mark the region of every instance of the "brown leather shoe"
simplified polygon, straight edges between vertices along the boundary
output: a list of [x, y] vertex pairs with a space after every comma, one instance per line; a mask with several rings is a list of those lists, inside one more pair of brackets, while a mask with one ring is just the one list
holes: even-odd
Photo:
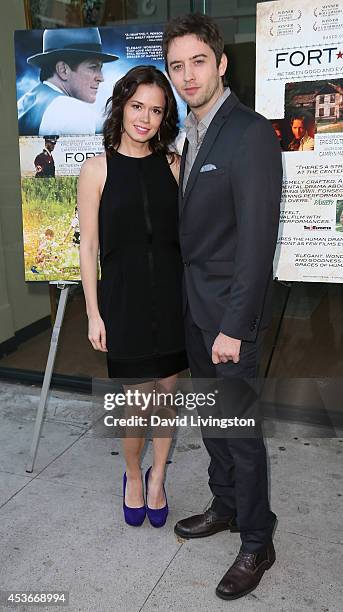
[[265, 571], [269, 569], [273, 564], [275, 560], [275, 550], [272, 542], [270, 542], [263, 551], [256, 554], [245, 552], [241, 549], [233, 564], [221, 580], [216, 589], [216, 595], [221, 598], [227, 600], [237, 599], [253, 591], [258, 585]]
[[229, 530], [232, 532], [239, 532], [235, 518], [232, 516], [218, 516], [216, 512], [210, 508], [202, 514], [192, 516], [178, 522], [175, 526], [174, 530], [175, 534], [185, 539], [200, 538], [209, 536], [224, 530]]

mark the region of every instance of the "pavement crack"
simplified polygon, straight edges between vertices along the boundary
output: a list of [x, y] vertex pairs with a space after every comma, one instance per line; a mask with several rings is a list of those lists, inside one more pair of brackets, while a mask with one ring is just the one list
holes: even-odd
[[184, 543], [180, 543], [178, 549], [170, 560], [163, 572], [148, 595], [143, 603], [143, 605], [139, 608], [138, 612], [141, 612], [151, 596], [169, 568], [172, 563], [177, 555], [181, 549]]

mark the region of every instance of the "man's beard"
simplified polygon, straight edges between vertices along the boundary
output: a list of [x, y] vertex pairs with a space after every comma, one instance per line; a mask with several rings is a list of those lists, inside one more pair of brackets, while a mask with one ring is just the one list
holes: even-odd
[[218, 91], [218, 96], [219, 98], [220, 86], [220, 81], [218, 81], [216, 85], [212, 90], [204, 92], [199, 100], [194, 100], [193, 104], [189, 104], [190, 107], [195, 109], [200, 108], [206, 105], [215, 95]]

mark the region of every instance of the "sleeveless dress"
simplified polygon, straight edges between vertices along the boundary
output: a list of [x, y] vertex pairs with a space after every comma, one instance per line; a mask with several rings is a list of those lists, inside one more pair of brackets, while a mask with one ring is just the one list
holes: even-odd
[[126, 156], [116, 151], [111, 156], [107, 156], [107, 177], [100, 202], [99, 215], [99, 235], [101, 272], [100, 295], [100, 310], [106, 329], [108, 375], [112, 378], [123, 377], [141, 379], [164, 378], [188, 368], [185, 346], [182, 307], [182, 276], [183, 270], [178, 237], [178, 187], [165, 156], [155, 153], [142, 158]]

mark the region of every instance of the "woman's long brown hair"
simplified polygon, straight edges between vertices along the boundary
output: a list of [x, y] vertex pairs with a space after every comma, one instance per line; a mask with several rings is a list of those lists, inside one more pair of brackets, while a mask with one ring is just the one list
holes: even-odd
[[167, 78], [161, 71], [150, 65], [143, 65], [131, 69], [114, 85], [112, 97], [106, 102], [106, 111], [107, 115], [103, 126], [104, 146], [107, 154], [110, 155], [119, 147], [121, 141], [123, 112], [124, 107], [127, 102], [135, 93], [140, 84], [154, 84], [162, 89], [165, 97], [165, 105], [164, 114], [159, 131], [149, 142], [151, 151], [165, 154], [169, 153], [169, 147], [174, 141], [179, 132], [178, 125], [178, 113], [176, 101], [170, 84]]

